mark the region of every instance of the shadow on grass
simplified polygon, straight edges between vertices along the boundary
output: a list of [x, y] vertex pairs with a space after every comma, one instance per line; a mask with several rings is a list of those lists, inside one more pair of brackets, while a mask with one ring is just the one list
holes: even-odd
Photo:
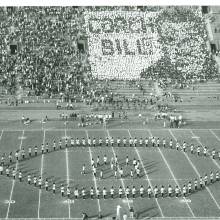
[[144, 218], [148, 217], [149, 219], [155, 217], [159, 216], [159, 214], [157, 208], [158, 207], [150, 207], [150, 208], [139, 210], [140, 211], [136, 212], [136, 215], [138, 219], [140, 218]]
[[[111, 213], [106, 213], [108, 214], [102, 215], [102, 218], [107, 218], [111, 216], [113, 214]], [[99, 216], [97, 215], [99, 214], [95, 215], [89, 216], [89, 219], [93, 219], [96, 218], [97, 220]]]

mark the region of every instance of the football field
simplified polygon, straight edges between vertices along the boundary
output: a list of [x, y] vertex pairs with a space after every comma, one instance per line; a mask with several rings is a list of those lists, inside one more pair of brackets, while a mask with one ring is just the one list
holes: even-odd
[[[118, 198], [118, 189], [120, 185], [124, 189], [128, 186], [131, 188], [136, 185], [137, 192], [142, 184], [146, 190], [149, 185], [153, 187], [156, 185], [160, 188], [163, 184], [166, 188], [170, 184], [174, 188], [177, 184], [181, 187], [188, 182], [205, 175], [205, 173], [220, 171], [220, 160], [202, 156], [198, 156], [189, 152], [185, 153], [181, 150], [177, 151], [175, 148], [175, 141], [182, 143], [185, 141], [189, 144], [194, 143], [195, 146], [203, 144], [211, 149], [215, 147], [216, 151], [220, 151], [220, 129], [106, 129], [63, 129], [48, 129], [4, 130], [0, 131], [0, 154], [5, 153], [14, 152], [18, 149], [24, 148], [27, 152], [28, 148], [36, 145], [40, 148], [42, 143], [48, 143], [51, 148], [54, 140], [58, 142], [61, 138], [63, 143], [61, 150], [51, 151], [46, 154], [38, 154], [38, 156], [19, 161], [11, 166], [23, 172], [23, 181], [14, 180], [10, 177], [0, 176], [0, 218], [69, 218], [76, 219], [82, 217], [82, 212], [86, 212], [90, 218], [96, 218], [100, 212], [103, 217], [110, 217], [115, 216], [117, 204], [121, 206], [121, 213], [129, 213], [128, 211], [132, 206], [136, 214], [139, 219], [151, 218], [215, 218], [220, 217], [220, 182], [216, 182], [207, 186], [203, 189], [193, 193], [185, 198], [182, 197], [148, 198], [146, 192], [143, 199], [140, 197], [138, 191], [136, 198]], [[84, 138], [93, 137], [97, 140], [101, 137], [104, 141], [106, 137], [122, 138], [144, 138], [152, 136], [159, 137], [161, 141], [164, 137], [168, 143], [172, 138], [174, 142], [174, 148], [152, 147], [150, 143], [148, 147], [143, 146], [129, 147], [105, 146], [87, 147], [69, 147], [65, 148], [64, 140], [71, 137], [80, 139]], [[81, 198], [75, 200], [72, 194], [70, 199], [61, 196], [60, 189], [61, 183], [65, 186], [70, 185], [72, 193], [75, 187], [79, 189], [85, 188], [87, 192], [87, 197], [85, 200]], [[123, 178], [119, 177], [115, 178], [109, 164], [105, 165], [102, 161], [105, 154], [109, 160], [117, 155], [119, 162], [119, 166], [123, 168], [125, 174]], [[27, 184], [27, 175], [37, 176], [41, 175], [49, 180], [49, 191]], [[131, 161], [135, 158], [140, 161], [141, 173], [141, 178], [131, 178], [130, 173], [131, 165], [125, 166], [125, 160], [127, 155]], [[108, 191], [107, 199], [100, 198], [90, 199], [89, 192], [91, 186], [98, 187], [102, 190], [104, 186]], [[99, 155], [101, 164], [97, 170], [103, 170], [103, 179], [94, 178], [91, 167], [91, 163], [92, 157], [95, 161]], [[115, 198], [111, 200], [109, 192], [112, 185], [115, 189]], [[56, 194], [52, 194], [52, 182], [55, 181], [57, 186]], [[86, 174], [82, 176], [81, 172], [83, 163], [86, 165]]]

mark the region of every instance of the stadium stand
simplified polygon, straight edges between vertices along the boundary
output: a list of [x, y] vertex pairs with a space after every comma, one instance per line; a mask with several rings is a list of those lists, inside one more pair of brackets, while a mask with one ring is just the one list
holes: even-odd
[[[0, 45], [0, 138], [1, 144], [0, 175], [2, 179], [2, 199], [6, 199], [0, 206], [0, 215], [7, 218], [29, 216], [36, 219], [56, 217], [67, 213], [70, 219], [77, 219], [83, 213], [83, 219], [91, 218], [114, 217], [118, 200], [123, 207], [123, 215], [132, 214], [129, 219], [145, 217], [170, 216], [199, 216], [219, 216], [218, 189], [214, 188], [219, 182], [220, 141], [219, 116], [219, 98], [220, 92], [218, 67], [216, 62], [220, 62], [219, 53], [209, 41], [206, 17], [201, 11], [208, 10], [207, 6], [199, 7], [133, 7], [8, 7], [0, 8], [0, 26], [1, 30]], [[111, 194], [114, 187], [118, 190], [115, 195]], [[12, 179], [12, 185], [3, 181]], [[137, 196], [130, 190], [138, 190]], [[156, 201], [159, 211], [155, 207], [154, 200]], [[153, 207], [146, 211], [146, 206]], [[171, 201], [166, 203], [166, 197]], [[165, 216], [162, 210], [166, 210]]]
[[[23, 92], [28, 90], [27, 95], [44, 95], [49, 98], [55, 95], [64, 95], [81, 101], [92, 96], [101, 95], [96, 89], [97, 79], [123, 79], [130, 80], [139, 78], [158, 80], [161, 87], [169, 85], [169, 83], [183, 87], [192, 84], [195, 79], [204, 80], [216, 77], [217, 73], [215, 61], [208, 50], [207, 45], [208, 40], [203, 17], [198, 7], [123, 7], [119, 8], [115, 7], [83, 7], [79, 9], [74, 7], [21, 7], [13, 9], [9, 12], [2, 9], [1, 14], [2, 19], [1, 26], [2, 33], [1, 42], [1, 66], [0, 70], [1, 78], [1, 86], [6, 89], [7, 93], [14, 94], [20, 90]], [[133, 13], [135, 9], [138, 14], [145, 13], [149, 13], [147, 24], [151, 30], [151, 39], [157, 32], [157, 40], [147, 48], [147, 59], [140, 59], [140, 55], [125, 56], [117, 61], [117, 56], [103, 56], [113, 60], [115, 68], [110, 65], [99, 66], [102, 62], [106, 64], [101, 56], [93, 58], [91, 52], [95, 50], [90, 43], [91, 37], [88, 33], [86, 19], [88, 15], [97, 15], [101, 13], [102, 17], [109, 16], [108, 13], [115, 11], [123, 14], [129, 12]], [[88, 37], [88, 48], [83, 55], [77, 48], [77, 42], [83, 36]], [[137, 26], [131, 27], [135, 30], [140, 29], [138, 21]], [[126, 37], [126, 33], [121, 33], [118, 37]], [[140, 36], [143, 37], [147, 35], [141, 30]], [[82, 56], [86, 57], [89, 59], [82, 59]], [[100, 63], [96, 59], [102, 59]], [[138, 43], [133, 40], [133, 44]], [[135, 46], [131, 44], [131, 49]], [[153, 51], [149, 52], [153, 47]], [[117, 67], [121, 67], [120, 71]]]

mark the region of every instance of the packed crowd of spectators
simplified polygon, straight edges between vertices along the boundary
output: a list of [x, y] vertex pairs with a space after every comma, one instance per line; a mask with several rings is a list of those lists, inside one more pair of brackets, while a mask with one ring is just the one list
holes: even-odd
[[[79, 82], [83, 83], [83, 78], [81, 76], [83, 69], [79, 59], [79, 54], [77, 50], [76, 42], [80, 32], [78, 22], [80, 11], [73, 7], [22, 7], [18, 8], [13, 8], [7, 12], [2, 9], [1, 13], [4, 18], [0, 23], [2, 35], [0, 44], [1, 50], [1, 67], [0, 69], [2, 77], [2, 85], [7, 87], [14, 86], [12, 78], [14, 76], [19, 82], [19, 86], [33, 90], [35, 95], [39, 95], [45, 93], [49, 95], [73, 89], [74, 91], [79, 89], [77, 85]], [[17, 48], [14, 55], [9, 52], [9, 44], [16, 44]]]
[[161, 86], [165, 85], [171, 82], [180, 87], [185, 87], [194, 81], [192, 80], [205, 80], [213, 78], [217, 75], [217, 67], [215, 62], [207, 47], [208, 37], [206, 31], [205, 23], [200, 10], [196, 8], [172, 7], [173, 8], [168, 8], [158, 15], [157, 20], [153, 26], [159, 32], [159, 41], [163, 46], [163, 57], [157, 62], [142, 72], [142, 76], [147, 78], [151, 77], [160, 81]]
[[[100, 96], [100, 93], [107, 92], [107, 88], [99, 84], [96, 79], [89, 74], [90, 66], [85, 60], [82, 62], [80, 53], [77, 47], [77, 40], [86, 34], [85, 22], [83, 14], [90, 11], [97, 10], [127, 10], [150, 11], [161, 11], [156, 18], [156, 22], [152, 22], [152, 27], [159, 32], [159, 43], [163, 45], [162, 49], [164, 54], [162, 58], [143, 71], [141, 76], [144, 78], [151, 78], [160, 80], [161, 85], [166, 84], [170, 78], [175, 83], [187, 83], [195, 78], [212, 78], [216, 73], [216, 68], [215, 63], [211, 58], [206, 46], [207, 37], [204, 22], [202, 17], [197, 9], [189, 8], [134, 7], [18, 7], [7, 10], [4, 8], [0, 8], [0, 15], [1, 19], [0, 24], [1, 31], [0, 44], [0, 84], [10, 93], [14, 94], [19, 87], [30, 90], [30, 94], [37, 95], [47, 95], [49, 98], [56, 94], [60, 94], [66, 97], [72, 96], [76, 100], [78, 95], [81, 100], [88, 98]], [[16, 45], [15, 54], [10, 54], [10, 44]]]

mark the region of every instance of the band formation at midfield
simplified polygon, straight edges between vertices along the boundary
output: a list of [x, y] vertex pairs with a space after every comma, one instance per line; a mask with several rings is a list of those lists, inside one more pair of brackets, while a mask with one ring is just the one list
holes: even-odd
[[[0, 174], [20, 181], [51, 192], [56, 195], [59, 190], [63, 198], [65, 196], [70, 199], [74, 199], [101, 198], [105, 199], [110, 198], [129, 198], [146, 197], [150, 198], [179, 197], [181, 196], [186, 197], [200, 190], [204, 189], [207, 185], [212, 184], [219, 180], [219, 171], [213, 172], [212, 170], [208, 176], [207, 172], [204, 177], [200, 176], [199, 179], [190, 180], [181, 187], [180, 185], [173, 186], [169, 183], [167, 187], [163, 185], [147, 186], [142, 185], [138, 188], [135, 186], [120, 186], [116, 188], [113, 185], [109, 190], [105, 187], [101, 188], [97, 187], [96, 189], [92, 186], [89, 190], [85, 187], [78, 188], [76, 187], [72, 190], [71, 186], [68, 185], [58, 184], [54, 181], [50, 181], [47, 177], [44, 178], [40, 175], [39, 177], [24, 173], [20, 170], [17, 170], [17, 167], [12, 166], [18, 162], [33, 158], [41, 155], [50, 153], [69, 148], [80, 147], [145, 147], [149, 150], [149, 147], [156, 148], [162, 147], [166, 149], [172, 149], [198, 155], [204, 157], [210, 157], [213, 159], [220, 159], [220, 151], [218, 152], [214, 149], [210, 150], [204, 146], [195, 146], [192, 144], [188, 145], [185, 141], [181, 144], [177, 141], [174, 146], [172, 139], [168, 140], [164, 139], [162, 141], [158, 138], [152, 137], [140, 138], [139, 141], [136, 137], [131, 139], [123, 138], [122, 140], [118, 137], [115, 141], [113, 137], [106, 138], [104, 144], [102, 138], [97, 139], [88, 137], [88, 139], [82, 138], [81, 140], [72, 138], [65, 138], [64, 143], [59, 139], [58, 146], [55, 140], [52, 145], [42, 143], [42, 146], [29, 147], [27, 154], [24, 148], [15, 152], [10, 152], [7, 156], [4, 152], [1, 157]], [[145, 175], [143, 165], [134, 157], [132, 160], [127, 154], [125, 161], [121, 161], [125, 159], [119, 159], [117, 155], [109, 159], [105, 153], [102, 162], [98, 154], [95, 162], [94, 158], [91, 158], [91, 168], [87, 168], [85, 164], [82, 165], [81, 175], [85, 175], [92, 174], [96, 178], [100, 180], [105, 179], [104, 174], [104, 169], [110, 169], [114, 177], [122, 179], [128, 176], [131, 179], [137, 179], [141, 178]], [[129, 173], [126, 173], [128, 169], [130, 169]]]

